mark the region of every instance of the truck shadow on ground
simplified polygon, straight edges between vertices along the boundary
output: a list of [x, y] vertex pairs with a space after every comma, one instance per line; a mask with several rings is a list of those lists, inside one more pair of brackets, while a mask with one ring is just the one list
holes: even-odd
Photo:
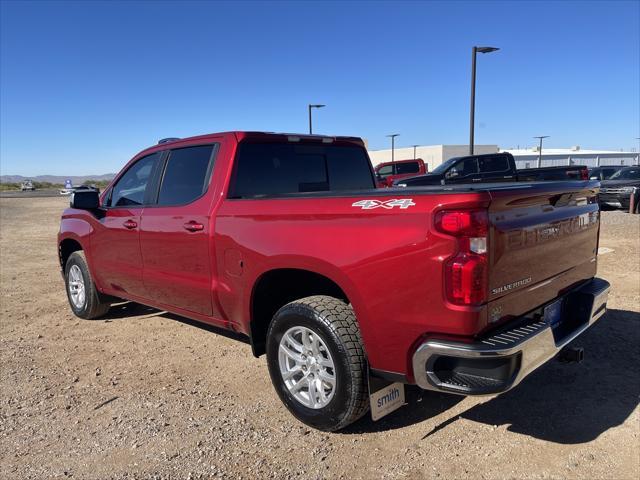
[[181, 322], [182, 323], [188, 325], [238, 341], [249, 344], [248, 337], [239, 333], [180, 316], [169, 312], [159, 310], [155, 308], [129, 301], [114, 304], [110, 307], [109, 311], [101, 320], [108, 322], [115, 320], [119, 320], [135, 316], [160, 317]]
[[[448, 418], [426, 432], [423, 438], [427, 438], [460, 418], [495, 426], [507, 425], [510, 431], [561, 444], [577, 444], [591, 441], [610, 428], [623, 424], [639, 403], [640, 383], [637, 378], [640, 365], [640, 313], [610, 309], [604, 318], [571, 344], [585, 348], [585, 360], [579, 364], [562, 364], [553, 360], [532, 374], [511, 391], [470, 408], [462, 413]], [[461, 401], [464, 397], [427, 392], [410, 386], [407, 390], [407, 405], [379, 422], [373, 422], [368, 415], [360, 421], [344, 430], [344, 434], [356, 434], [401, 428], [440, 415], [446, 416], [446, 411]]]

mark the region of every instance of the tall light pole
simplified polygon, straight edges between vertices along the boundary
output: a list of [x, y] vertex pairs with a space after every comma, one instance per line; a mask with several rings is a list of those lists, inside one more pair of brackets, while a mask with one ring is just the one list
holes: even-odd
[[548, 138], [550, 137], [548, 136], [535, 136], [532, 138], [536, 138], [539, 139], [539, 153], [537, 167], [539, 168], [541, 167], [542, 155], [542, 151], [543, 139]]
[[395, 142], [395, 137], [399, 136], [399, 134], [391, 134], [386, 136], [391, 138], [392, 145], [391, 152], [392, 155], [391, 160], [393, 164], [394, 162], [394, 151], [395, 145], [394, 140]]
[[475, 95], [476, 73], [476, 60], [477, 52], [484, 53], [490, 53], [499, 50], [499, 48], [493, 47], [480, 47], [474, 46], [472, 49], [472, 61], [471, 84], [470, 118], [470, 131], [469, 150], [469, 154], [473, 156], [474, 150], [474, 127], [475, 105]]
[[416, 157], [416, 147], [419, 145], [412, 145], [413, 147], [413, 158], [415, 161]]
[[323, 104], [309, 104], [308, 106], [308, 110], [309, 130], [309, 134], [312, 134], [312, 108], [321, 108], [327, 106]]

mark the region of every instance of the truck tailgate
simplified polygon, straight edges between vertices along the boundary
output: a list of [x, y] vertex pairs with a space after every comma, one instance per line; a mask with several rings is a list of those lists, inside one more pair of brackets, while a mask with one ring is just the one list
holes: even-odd
[[524, 185], [520, 188], [492, 189], [489, 216], [491, 227], [489, 235], [489, 291], [487, 315], [488, 327], [512, 319], [538, 307], [595, 276], [599, 228], [599, 210], [597, 202], [598, 182], [565, 182], [547, 182]]

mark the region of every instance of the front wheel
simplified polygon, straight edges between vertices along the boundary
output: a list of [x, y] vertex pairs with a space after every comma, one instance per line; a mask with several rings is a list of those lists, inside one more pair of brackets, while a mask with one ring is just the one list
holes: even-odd
[[74, 314], [79, 317], [85, 319], [93, 319], [98, 318], [106, 314], [109, 309], [110, 304], [102, 302], [96, 288], [88, 268], [85, 255], [82, 251], [76, 251], [71, 254], [68, 259], [65, 266], [65, 277], [66, 289], [69, 303]]
[[368, 410], [366, 371], [366, 361], [359, 328], [352, 308], [340, 300], [326, 296], [312, 296], [289, 303], [280, 309], [273, 318], [267, 336], [267, 359], [271, 380], [282, 401], [294, 416], [311, 427], [326, 431], [338, 430], [361, 418]]

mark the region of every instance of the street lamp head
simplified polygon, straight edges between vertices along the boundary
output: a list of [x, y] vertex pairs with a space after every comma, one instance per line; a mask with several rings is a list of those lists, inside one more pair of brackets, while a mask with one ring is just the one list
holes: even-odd
[[323, 104], [309, 104], [309, 107], [312, 108], [321, 108], [327, 106]]
[[543, 139], [548, 138], [551, 136], [546, 135], [548, 136], [535, 136], [532, 138]]
[[498, 49], [500, 48], [495, 47], [476, 47], [476, 50], [481, 53], [489, 53], [500, 50]]
[[399, 134], [395, 133], [397, 134], [392, 134], [386, 135], [387, 137], [394, 138], [400, 135], [401, 134]]

